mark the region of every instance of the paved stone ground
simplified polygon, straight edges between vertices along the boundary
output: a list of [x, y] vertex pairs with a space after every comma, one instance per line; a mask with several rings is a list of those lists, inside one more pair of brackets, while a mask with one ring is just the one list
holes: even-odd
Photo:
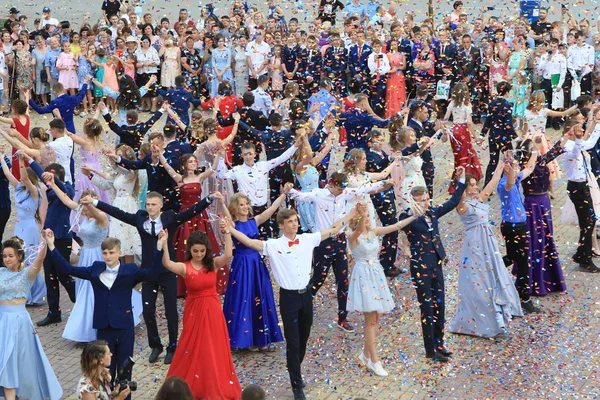
[[[358, 364], [357, 356], [362, 346], [362, 315], [351, 314], [350, 319], [358, 328], [355, 333], [345, 333], [335, 326], [335, 286], [331, 276], [323, 290], [316, 296], [314, 325], [303, 370], [307, 384], [306, 395], [312, 399], [383, 399], [468, 398], [487, 399], [600, 398], [598, 338], [600, 331], [600, 296], [598, 290], [600, 275], [583, 274], [569, 258], [574, 252], [578, 236], [577, 227], [560, 224], [561, 208], [566, 197], [565, 182], [560, 180], [555, 186], [556, 198], [554, 202], [555, 234], [568, 288], [568, 293], [550, 295], [535, 300], [543, 309], [543, 313], [514, 320], [507, 335], [495, 340], [447, 334], [448, 347], [456, 353], [447, 365], [435, 364], [425, 360], [419, 323], [418, 304], [407, 273], [390, 283], [396, 298], [397, 309], [382, 318], [380, 351], [390, 375], [383, 379], [368, 372]], [[271, 399], [292, 399], [285, 366], [285, 347], [282, 342], [272, 353], [234, 353], [234, 362], [242, 386], [257, 382], [265, 388]], [[79, 376], [79, 360], [81, 346], [61, 338], [64, 322], [57, 325], [41, 328], [38, 333], [51, 363], [64, 389], [65, 397], [71, 399]], [[140, 384], [134, 399], [152, 399], [165, 377], [168, 368], [160, 362], [150, 365], [147, 360], [149, 354], [144, 323], [136, 331], [134, 379]], [[447, 298], [447, 318], [452, 319], [456, 305], [457, 266], [464, 230], [454, 211], [442, 220], [441, 234], [451, 262], [445, 267]], [[434, 150], [437, 168], [435, 198], [438, 203], [445, 198], [452, 158], [448, 143], [439, 143]], [[158, 318], [164, 342], [167, 336], [163, 307], [159, 296]], [[29, 309], [34, 322], [45, 316], [45, 308]], [[61, 297], [65, 321], [72, 306], [64, 293]], [[498, 200], [496, 196], [492, 201], [493, 219], [498, 227]], [[32, 126], [47, 123], [47, 119], [34, 116]], [[485, 166], [488, 151], [478, 150]], [[184, 300], [179, 300], [179, 309], [183, 312]], [[76, 117], [78, 127], [84, 121]], [[401, 260], [402, 265], [407, 267], [407, 260]]]

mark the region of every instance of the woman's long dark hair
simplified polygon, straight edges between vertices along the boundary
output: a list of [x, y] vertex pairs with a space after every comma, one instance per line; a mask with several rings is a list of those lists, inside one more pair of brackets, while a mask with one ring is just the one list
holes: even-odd
[[206, 233], [199, 231], [195, 231], [190, 234], [187, 240], [186, 251], [186, 260], [192, 260], [191, 249], [194, 245], [204, 245], [206, 248], [206, 252], [205, 256], [202, 261], [203, 266], [209, 271], [214, 271], [215, 269], [214, 260], [212, 254], [212, 250], [210, 242]]
[[117, 103], [119, 107], [127, 110], [136, 109], [139, 104], [141, 99], [138, 86], [133, 79], [129, 76], [124, 74], [119, 80], [119, 91], [120, 93], [117, 99]]
[[[5, 249], [10, 248], [14, 249], [15, 252], [19, 258], [22, 265], [25, 258], [24, 241], [18, 237], [15, 236], [7, 240], [2, 243], [2, 254]], [[1, 267], [5, 267], [3, 263]]]

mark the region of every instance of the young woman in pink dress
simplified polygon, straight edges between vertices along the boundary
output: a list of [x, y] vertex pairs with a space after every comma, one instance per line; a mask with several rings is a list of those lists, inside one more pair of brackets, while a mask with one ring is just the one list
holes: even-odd
[[400, 111], [407, 99], [406, 86], [404, 72], [406, 65], [405, 54], [399, 51], [399, 41], [393, 38], [390, 42], [389, 49], [387, 55], [390, 63], [391, 71], [388, 77], [386, 97], [386, 103], [385, 118], [389, 118]]
[[58, 80], [71, 95], [75, 95], [77, 90], [79, 87], [79, 82], [77, 74], [77, 70], [78, 64], [73, 53], [71, 51], [71, 47], [69, 41], [62, 42], [62, 51], [56, 59], [56, 66], [59, 72], [59, 78]]
[[[107, 58], [106, 63], [102, 65], [104, 72], [102, 83], [104, 87], [108, 87], [114, 91], [119, 93], [119, 86], [117, 76], [117, 71], [120, 66], [120, 61], [117, 55], [109, 55]], [[113, 113], [118, 112], [116, 101], [117, 100], [109, 96], [107, 96], [108, 105]]]

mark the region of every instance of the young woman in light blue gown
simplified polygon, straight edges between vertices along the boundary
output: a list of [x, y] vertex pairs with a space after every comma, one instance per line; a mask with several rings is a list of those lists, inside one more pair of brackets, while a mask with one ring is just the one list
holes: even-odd
[[[77, 213], [81, 209], [81, 224], [79, 228], [80, 236], [84, 244], [81, 250], [78, 265], [88, 266], [97, 261], [103, 261], [101, 246], [102, 241], [108, 236], [109, 221], [105, 213], [93, 207], [84, 206], [80, 208], [79, 204], [69, 198], [51, 179], [47, 183], [61, 201]], [[97, 334], [93, 326], [94, 295], [91, 283], [86, 280], [76, 279], [76, 301], [73, 307], [62, 336], [67, 339], [78, 342], [90, 342], [97, 339]], [[140, 321], [139, 315], [142, 311], [141, 294], [134, 290], [132, 294], [132, 303], [134, 310], [134, 322], [137, 326]], [[82, 194], [82, 198], [88, 195], [95, 199], [99, 196], [92, 190], [85, 190]]]
[[[292, 168], [300, 186], [301, 192], [307, 192], [319, 187], [319, 178], [320, 174], [315, 165], [319, 165], [332, 149], [334, 136], [330, 134], [321, 150], [314, 156], [307, 137], [305, 138], [303, 152], [296, 152], [292, 160]], [[297, 207], [299, 214], [301, 226], [303, 232], [314, 232], [315, 206], [309, 202], [305, 203], [298, 203]]]
[[4, 266], [0, 271], [0, 396], [10, 400], [17, 398], [33, 400], [58, 400], [63, 394], [61, 387], [44, 352], [39, 336], [25, 307], [26, 299], [30, 292], [34, 281], [41, 270], [46, 253], [46, 246], [42, 246], [34, 262], [29, 267], [24, 267], [25, 251], [20, 240], [16, 239], [6, 240], [2, 245], [2, 254]]
[[[26, 158], [19, 154], [21, 159], [20, 166], [21, 183], [16, 179], [4, 162], [1, 163], [4, 174], [7, 178], [14, 189], [15, 202], [17, 214], [14, 235], [24, 241], [25, 255], [24, 264], [25, 268], [32, 264], [39, 249], [40, 240], [39, 215], [39, 208], [42, 201], [42, 196], [37, 176], [29, 168], [25, 168], [25, 164]], [[37, 274], [30, 293], [27, 299], [27, 305], [36, 305], [42, 303], [46, 295], [46, 287], [44, 279], [41, 274]]]
[[466, 180], [467, 187], [461, 201], [456, 209], [466, 230], [461, 251], [458, 282], [458, 302], [455, 315], [449, 326], [448, 332], [490, 338], [506, 332], [510, 318], [523, 315], [520, 299], [510, 274], [503, 261], [494, 233], [489, 222], [489, 205], [486, 201], [494, 191], [500, 180], [505, 163], [500, 161], [490, 182], [481, 192], [477, 186], [477, 179], [467, 173]]
[[210, 82], [210, 89], [211, 97], [215, 97], [218, 96], [218, 89], [219, 83], [226, 81], [232, 83], [233, 81], [233, 75], [231, 67], [232, 63], [232, 57], [231, 50], [225, 46], [225, 41], [224, 37], [218, 35], [216, 38], [218, 47], [212, 50], [212, 74], [213, 78]]

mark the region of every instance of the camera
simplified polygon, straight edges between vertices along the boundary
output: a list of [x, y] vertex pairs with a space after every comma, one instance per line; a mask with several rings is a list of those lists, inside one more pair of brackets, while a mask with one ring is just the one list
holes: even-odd
[[119, 370], [116, 379], [115, 384], [115, 388], [119, 393], [123, 390], [128, 386], [131, 391], [137, 391], [137, 382], [128, 380], [128, 378], [132, 371], [132, 369], [135, 364], [135, 362], [132, 357], [128, 357], [123, 364]]
[[383, 57], [383, 54], [380, 54], [378, 55], [377, 56], [378, 59], [383, 59], [384, 55]]

